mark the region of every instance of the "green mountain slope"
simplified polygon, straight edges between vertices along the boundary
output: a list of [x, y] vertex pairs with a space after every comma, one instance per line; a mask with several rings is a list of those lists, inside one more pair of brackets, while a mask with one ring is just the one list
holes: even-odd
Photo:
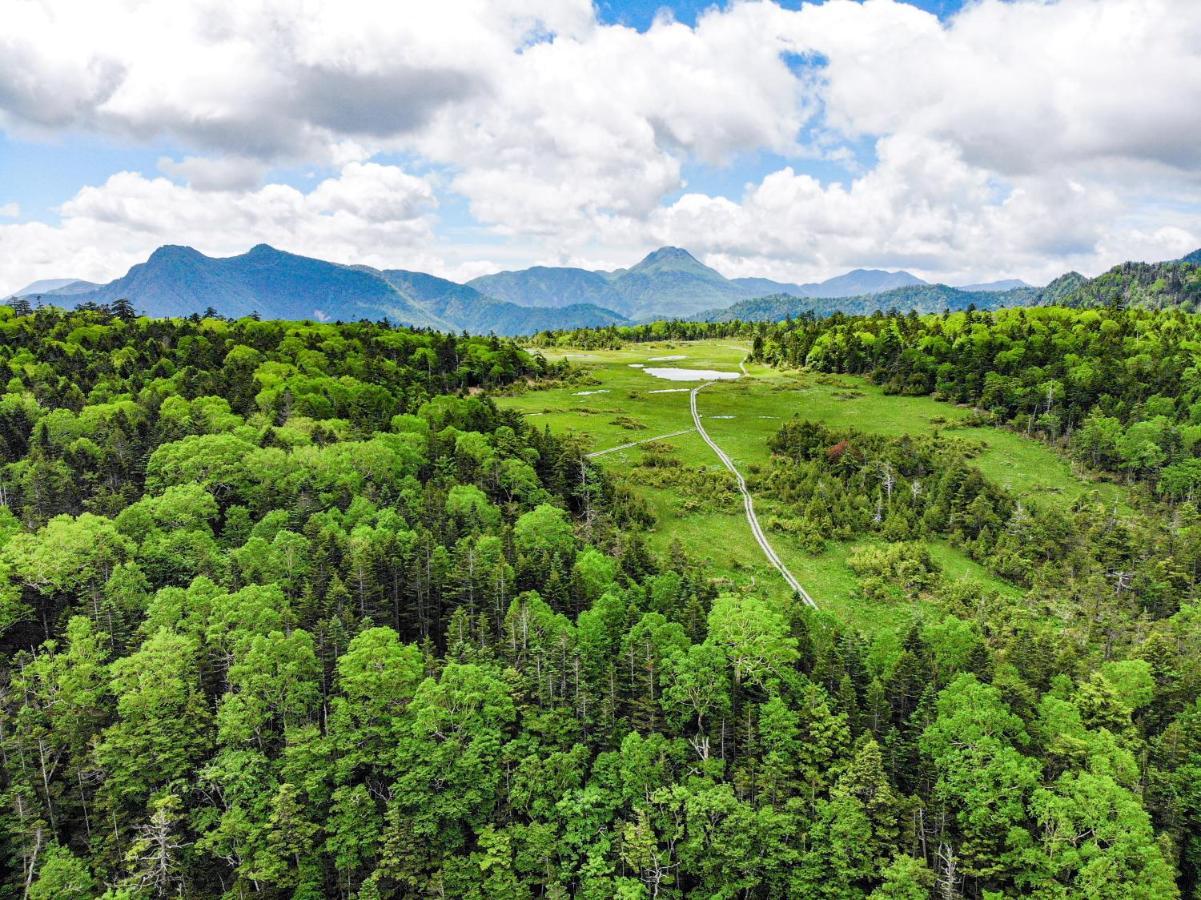
[[880, 293], [847, 298], [800, 298], [784, 295], [775, 295], [740, 302], [725, 309], [709, 311], [696, 318], [702, 321], [723, 322], [739, 320], [746, 321], [779, 321], [804, 315], [823, 317], [839, 313], [850, 315], [866, 315], [879, 311], [897, 310], [930, 313], [965, 309], [972, 305], [978, 309], [996, 309], [1011, 306], [1033, 305], [1039, 302], [1039, 290], [1032, 288], [1019, 288], [1003, 291], [966, 291], [945, 285], [923, 285], [904, 287]]
[[1182, 261], [1155, 263], [1127, 262], [1116, 266], [1103, 274], [1080, 285], [1072, 292], [1062, 297], [1061, 304], [1078, 307], [1133, 307], [1155, 309], [1174, 307], [1195, 310], [1201, 305], [1201, 262]]
[[1079, 273], [1073, 271], [1058, 277], [1041, 289], [1039, 299], [1040, 305], [1064, 305], [1066, 300], [1071, 297], [1087, 283], [1088, 279]]

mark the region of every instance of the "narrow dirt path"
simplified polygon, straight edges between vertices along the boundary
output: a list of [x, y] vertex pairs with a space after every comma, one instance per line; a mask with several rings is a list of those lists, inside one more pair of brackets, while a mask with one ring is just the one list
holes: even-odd
[[627, 443], [607, 449], [586, 454], [586, 458], [594, 458], [647, 443], [689, 433], [695, 430], [694, 428], [688, 428], [679, 431], [647, 438], [640, 440]]
[[739, 490], [742, 494], [747, 521], [757, 542], [770, 562], [779, 572], [788, 584], [802, 599], [806, 604], [815, 609], [817, 605], [805, 589], [787, 568], [767, 539], [760, 525], [755, 512], [752, 497], [746, 485], [745, 479], [730, 458], [710, 436], [703, 427], [697, 407], [697, 393], [715, 382], [707, 382], [691, 390], [690, 395], [690, 406], [695, 428], [705, 442], [715, 453], [727, 469], [735, 476]]

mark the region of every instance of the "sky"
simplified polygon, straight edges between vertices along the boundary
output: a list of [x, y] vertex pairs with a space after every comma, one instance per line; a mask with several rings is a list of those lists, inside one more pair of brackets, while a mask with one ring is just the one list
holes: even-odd
[[1199, 0], [865, 0], [708, 2], [637, 0], [171, 0], [0, 0], [0, 293], [52, 276], [110, 281], [164, 243], [187, 244], [216, 257], [238, 254], [259, 243], [340, 262], [419, 270], [457, 279], [531, 265], [627, 266], [658, 245], [682, 246], [725, 274], [810, 282], [858, 267], [906, 269], [930, 280], [955, 284], [1014, 277], [1041, 284], [1070, 269], [1093, 275], [1125, 259], [1170, 260], [1201, 246], [1201, 7]]

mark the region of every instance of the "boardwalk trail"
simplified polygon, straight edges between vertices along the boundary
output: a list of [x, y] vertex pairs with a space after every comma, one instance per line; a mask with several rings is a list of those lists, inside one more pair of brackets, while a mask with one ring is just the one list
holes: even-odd
[[742, 495], [746, 517], [756, 540], [771, 564], [776, 568], [788, 584], [802, 599], [806, 604], [815, 609], [817, 605], [808, 593], [786, 566], [769, 542], [760, 525], [755, 512], [752, 497], [747, 487], [745, 479], [729, 457], [709, 435], [702, 424], [697, 407], [697, 393], [714, 382], [707, 382], [693, 389], [690, 393], [690, 407], [695, 428], [705, 442], [715, 453], [727, 469], [735, 476], [739, 490]]
[[594, 458], [654, 441], [661, 440], [689, 433], [695, 429], [689, 428], [677, 431], [623, 444], [607, 449], [586, 454], [587, 458]]

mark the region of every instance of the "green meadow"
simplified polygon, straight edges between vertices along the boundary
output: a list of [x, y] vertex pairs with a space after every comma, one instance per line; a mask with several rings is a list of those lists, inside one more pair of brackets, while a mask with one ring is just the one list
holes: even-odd
[[[571, 385], [529, 390], [496, 398], [500, 406], [516, 409], [559, 434], [575, 434], [600, 456], [597, 461], [650, 505], [658, 519], [649, 539], [652, 548], [665, 551], [675, 539], [709, 562], [734, 587], [782, 598], [788, 590], [754, 541], [735, 492], [693, 497], [675, 487], [655, 487], [638, 465], [648, 449], [642, 445], [605, 453], [610, 449], [692, 428], [688, 391], [699, 382], [676, 382], [654, 377], [641, 367], [672, 367], [739, 372], [748, 348], [744, 343], [719, 341], [636, 344], [614, 351], [543, 350], [548, 359], [567, 359], [587, 374]], [[768, 441], [786, 418], [795, 417], [891, 435], [952, 429], [957, 436], [982, 446], [974, 461], [985, 475], [1028, 503], [1066, 505], [1092, 492], [1115, 504], [1122, 504], [1120, 487], [1084, 479], [1062, 456], [1039, 442], [998, 428], [962, 426], [970, 411], [926, 397], [889, 396], [864, 379], [746, 365], [744, 378], [707, 385], [698, 395], [698, 408], [709, 434], [748, 476], [769, 459]], [[786, 534], [770, 528], [773, 517], [784, 512], [767, 496], [755, 495], [756, 509], [774, 547], [821, 607], [862, 628], [873, 630], [903, 618], [909, 610], [870, 604], [857, 597], [856, 579], [845, 560], [857, 544], [832, 544], [819, 554], [808, 553]], [[728, 478], [719, 461], [694, 430], [652, 442], [653, 451]], [[950, 578], [971, 578], [989, 590], [1016, 591], [946, 543], [934, 543], [930, 551]]]

